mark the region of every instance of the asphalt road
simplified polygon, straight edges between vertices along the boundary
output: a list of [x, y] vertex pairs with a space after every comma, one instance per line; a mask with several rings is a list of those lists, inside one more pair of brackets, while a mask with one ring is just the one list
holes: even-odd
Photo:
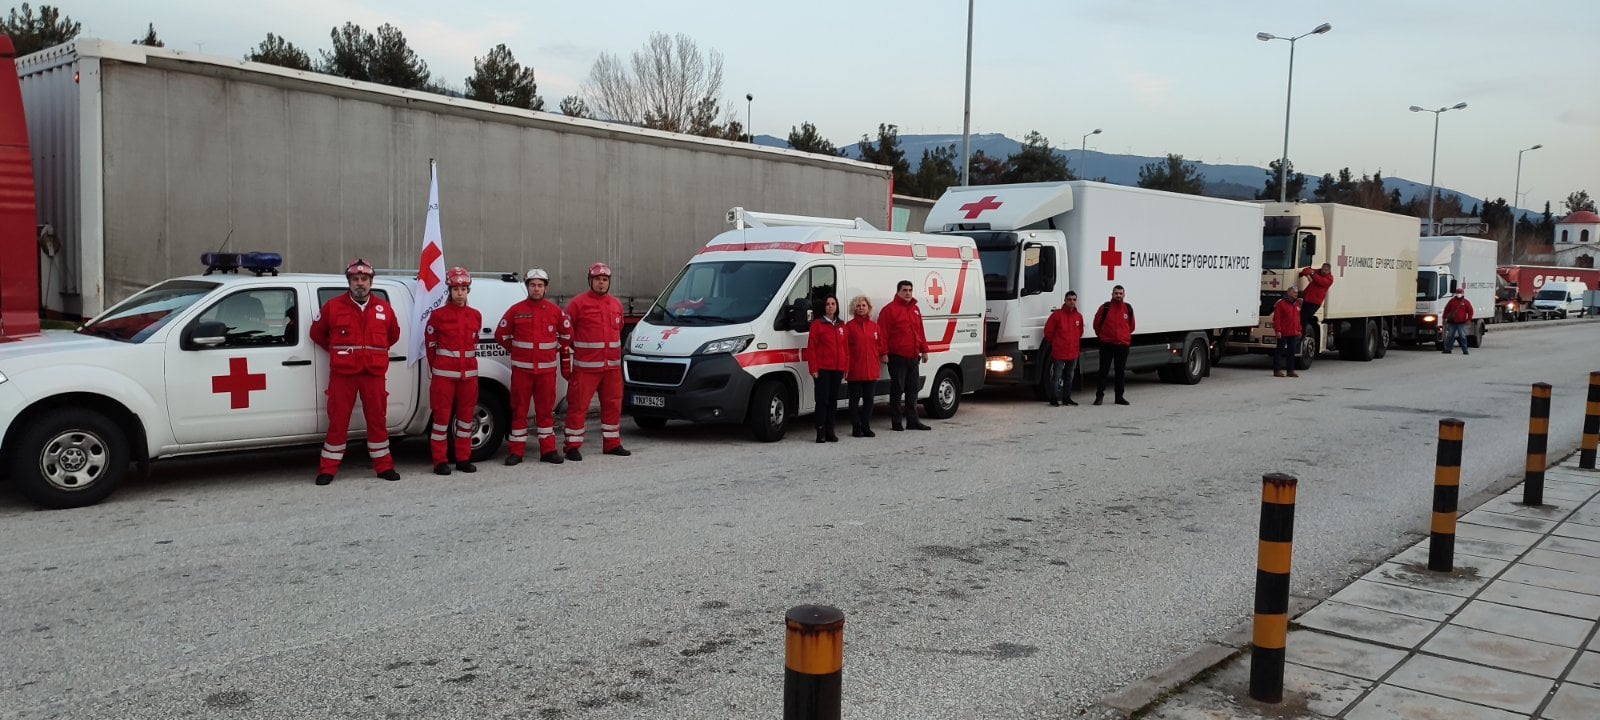
[[1323, 597], [1426, 531], [1438, 418], [1465, 419], [1464, 496], [1521, 477], [1530, 382], [1555, 384], [1551, 457], [1577, 447], [1588, 370], [1600, 370], [1596, 325], [1575, 322], [1490, 333], [1485, 348], [1466, 357], [1403, 349], [1369, 365], [1325, 357], [1299, 379], [1272, 379], [1263, 358], [1234, 359], [1196, 387], [1167, 386], [1145, 375], [1129, 386], [1130, 407], [1050, 408], [1013, 392], [968, 396], [956, 417], [926, 431], [815, 445], [803, 420], [782, 444], [753, 444], [739, 430], [676, 425], [649, 436], [624, 423], [631, 459], [599, 456], [560, 467], [484, 465], [477, 475], [430, 476], [422, 443], [402, 445], [402, 483], [379, 482], [357, 461], [328, 488], [312, 486], [316, 449], [169, 462], [96, 508], [38, 512], [1, 487], [0, 718], [723, 718], [780, 716], [785, 609], [803, 603], [832, 604], [846, 611], [846, 718], [1065, 718], [1244, 620], [1250, 611], [1261, 474], [1284, 471], [1300, 478], [1293, 592]]

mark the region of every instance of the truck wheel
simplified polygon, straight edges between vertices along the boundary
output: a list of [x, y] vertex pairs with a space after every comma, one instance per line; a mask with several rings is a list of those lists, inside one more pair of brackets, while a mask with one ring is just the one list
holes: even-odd
[[1482, 321], [1478, 321], [1474, 323], [1474, 332], [1469, 332], [1468, 337], [1468, 346], [1473, 349], [1480, 348], [1482, 344], [1482, 339], [1486, 329], [1485, 325]]
[[124, 431], [109, 419], [96, 412], [74, 408], [61, 408], [49, 412], [31, 422], [20, 435], [11, 456], [11, 476], [24, 496], [41, 506], [58, 509], [93, 505], [111, 494], [124, 479], [130, 460], [130, 452]]
[[1374, 358], [1380, 359], [1386, 356], [1389, 348], [1393, 341], [1392, 327], [1389, 321], [1379, 321], [1378, 326], [1378, 341], [1374, 354]]
[[668, 422], [667, 418], [652, 416], [642, 416], [636, 415], [632, 417], [634, 421], [641, 429], [653, 431], [663, 429]]
[[[937, 419], [947, 419], [955, 414], [960, 404], [961, 388], [961, 378], [952, 368], [947, 367], [939, 370], [932, 385], [930, 397], [924, 399], [924, 409], [928, 416]], [[1048, 384], [1048, 374], [1046, 374], [1046, 384]]]
[[753, 392], [747, 420], [747, 424], [754, 438], [763, 442], [776, 442], [784, 437], [792, 401], [784, 384], [775, 380], [768, 380], [759, 384]]
[[505, 398], [496, 390], [485, 389], [479, 395], [474, 412], [475, 421], [471, 441], [470, 460], [475, 463], [487, 461], [496, 454], [509, 430], [509, 408]]
[[1197, 338], [1191, 342], [1185, 351], [1184, 358], [1185, 362], [1179, 369], [1177, 376], [1178, 383], [1188, 385], [1194, 385], [1201, 382], [1208, 370], [1209, 350], [1205, 341]]
[[1299, 355], [1296, 359], [1296, 369], [1301, 370], [1306, 370], [1310, 368], [1319, 353], [1320, 347], [1320, 340], [1317, 326], [1313, 324], [1308, 324], [1303, 329]]

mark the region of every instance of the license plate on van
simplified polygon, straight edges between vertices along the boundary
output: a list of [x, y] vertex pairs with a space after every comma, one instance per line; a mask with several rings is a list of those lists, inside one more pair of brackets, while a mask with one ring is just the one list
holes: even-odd
[[633, 397], [633, 405], [641, 407], [645, 407], [664, 408], [665, 402], [664, 396], [654, 395], [635, 394]]

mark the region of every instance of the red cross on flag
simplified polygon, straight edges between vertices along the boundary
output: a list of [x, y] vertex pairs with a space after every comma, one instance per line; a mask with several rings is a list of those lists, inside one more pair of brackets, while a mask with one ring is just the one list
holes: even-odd
[[442, 244], [437, 173], [437, 164], [430, 160], [430, 187], [424, 232], [419, 260], [418, 282], [414, 294], [410, 350], [407, 361], [408, 367], [417, 363], [424, 356], [425, 330], [432, 311], [442, 305], [447, 296], [447, 289], [444, 280], [446, 269]]

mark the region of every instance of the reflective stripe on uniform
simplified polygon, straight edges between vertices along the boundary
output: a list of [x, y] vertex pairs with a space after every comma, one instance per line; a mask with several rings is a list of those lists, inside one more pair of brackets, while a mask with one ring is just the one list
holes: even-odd
[[390, 451], [387, 447], [376, 450], [370, 450], [369, 454], [371, 458], [376, 459], [390, 455]]
[[333, 345], [330, 349], [337, 350], [359, 350], [386, 351], [388, 349], [384, 347], [368, 346], [345, 345]]
[[432, 376], [458, 379], [462, 377], [462, 373], [455, 371], [443, 370], [435, 368], [432, 368]]
[[601, 368], [605, 367], [607, 363], [603, 362], [591, 362], [574, 360], [573, 362], [574, 366], [581, 368]]
[[544, 342], [538, 344], [538, 349], [543, 350], [554, 350], [559, 348], [559, 342]]
[[576, 348], [585, 349], [603, 349], [609, 345], [605, 342], [595, 342], [575, 341], [571, 344]]
[[526, 440], [528, 436], [527, 430], [512, 430], [508, 435], [508, 439], [515, 441], [522, 440]]
[[558, 361], [550, 361], [548, 362], [541, 362], [537, 364], [537, 369], [554, 369], [558, 367]]
[[534, 363], [518, 361], [512, 360], [511, 365], [515, 368], [526, 369], [530, 370], [534, 369]]
[[540, 427], [536, 429], [537, 436], [541, 438], [548, 437], [552, 437], [554, 434], [554, 426], [547, 426], [545, 427]]
[[447, 438], [448, 426], [435, 423], [431, 427], [430, 439], [436, 441], [442, 441]]
[[513, 340], [511, 344], [513, 348], [522, 349], [534, 349], [536, 343]]
[[620, 438], [620, 425], [609, 425], [601, 423], [602, 436], [605, 438]]

